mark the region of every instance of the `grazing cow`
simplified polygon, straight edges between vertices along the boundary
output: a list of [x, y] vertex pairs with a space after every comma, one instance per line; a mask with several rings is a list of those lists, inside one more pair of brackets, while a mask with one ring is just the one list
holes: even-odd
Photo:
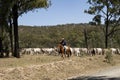
[[80, 48], [73, 48], [75, 56], [80, 56], [81, 55], [80, 52]]
[[34, 51], [34, 49], [32, 48], [24, 48], [19, 52], [22, 54], [33, 55]]
[[58, 55], [57, 48], [41, 48], [42, 52], [42, 53], [50, 55], [54, 55], [52, 54], [57, 55]]
[[94, 48], [90, 48], [89, 47], [88, 52], [91, 56], [94, 56], [96, 53], [96, 49]]
[[101, 55], [105, 54], [103, 53], [103, 49], [101, 48], [96, 48], [96, 54]]
[[33, 48], [34, 55], [35, 54], [40, 54], [41, 53], [41, 49], [39, 48]]
[[40, 54], [41, 53], [41, 49], [39, 48], [24, 48], [20, 50], [20, 54], [23, 55], [25, 54], [30, 55]]
[[117, 49], [115, 48], [110, 48], [111, 53], [113, 54], [117, 54]]
[[80, 52], [83, 53], [88, 54], [88, 49], [86, 48], [80, 48]]
[[103, 54], [103, 49], [101, 48], [91, 48], [87, 50], [89, 51], [88, 52], [92, 55], [101, 55], [102, 54], [103, 56], [104, 52]]
[[47, 48], [46, 51], [47, 54], [50, 55], [51, 55], [55, 52], [54, 48]]
[[72, 56], [74, 53], [74, 48], [71, 48], [70, 46], [71, 54]]

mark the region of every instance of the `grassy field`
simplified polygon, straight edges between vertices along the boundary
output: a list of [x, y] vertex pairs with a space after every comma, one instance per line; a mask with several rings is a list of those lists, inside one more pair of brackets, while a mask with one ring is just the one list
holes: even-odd
[[7, 68], [18, 67], [22, 67], [32, 65], [39, 65], [52, 62], [55, 61], [59, 61], [62, 59], [58, 56], [53, 56], [39, 55], [26, 55], [22, 56], [22, 57], [18, 59], [19, 58], [1, 58], [0, 60], [0, 64], [3, 64], [1, 65], [0, 66], [2, 68]]
[[79, 57], [73, 56], [69, 59], [67, 58], [63, 60], [60, 56], [56, 56], [40, 55], [25, 55], [20, 58], [21, 59], [13, 58], [1, 58], [0, 61], [0, 80], [58, 80], [62, 79], [62, 80], [69, 77], [78, 75], [83, 76], [81, 75], [86, 75], [92, 73], [93, 73], [98, 70], [101, 70], [105, 68], [115, 66], [120, 64], [120, 55], [113, 55], [113, 62], [112, 60], [111, 64], [107, 63], [105, 59], [105, 56], [101, 55], [91, 56], [87, 56]]

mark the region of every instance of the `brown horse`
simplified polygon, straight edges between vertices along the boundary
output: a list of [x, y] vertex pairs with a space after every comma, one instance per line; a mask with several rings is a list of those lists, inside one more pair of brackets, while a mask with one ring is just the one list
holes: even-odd
[[60, 44], [59, 43], [57, 49], [58, 47], [58, 52], [62, 55], [60, 56], [64, 59], [67, 55], [68, 58], [72, 55], [71, 50], [69, 46], [65, 46], [68, 48], [64, 48], [64, 46]]

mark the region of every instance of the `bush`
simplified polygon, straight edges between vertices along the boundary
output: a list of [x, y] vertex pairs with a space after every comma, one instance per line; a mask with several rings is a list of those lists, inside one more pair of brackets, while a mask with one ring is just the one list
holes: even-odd
[[107, 63], [112, 63], [113, 59], [113, 58], [112, 54], [109, 50], [106, 54], [105, 58]]

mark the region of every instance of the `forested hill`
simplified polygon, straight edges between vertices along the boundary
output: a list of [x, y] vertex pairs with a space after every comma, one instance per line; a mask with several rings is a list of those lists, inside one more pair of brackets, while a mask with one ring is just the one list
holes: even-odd
[[[19, 27], [19, 40], [20, 46], [21, 48], [26, 47], [24, 48], [35, 47], [53, 47], [57, 46], [57, 45], [63, 36], [66, 40], [68, 45], [70, 45], [72, 47], [87, 47], [85, 46], [92, 47], [100, 47], [104, 48], [104, 33], [101, 27], [99, 26], [94, 26], [87, 24], [68, 24], [64, 25], [50, 26], [20, 26]], [[109, 37], [108, 46], [111, 47], [120, 47], [120, 31], [118, 32], [117, 32], [113, 35]]]

